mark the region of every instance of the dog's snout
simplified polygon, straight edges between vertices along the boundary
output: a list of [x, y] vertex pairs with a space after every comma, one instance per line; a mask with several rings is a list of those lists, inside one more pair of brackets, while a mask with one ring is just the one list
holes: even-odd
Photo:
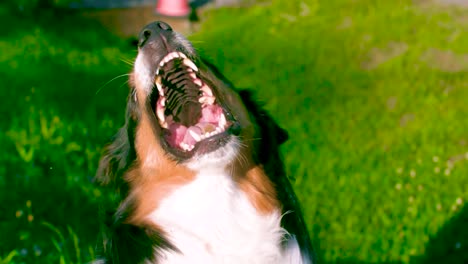
[[150, 40], [162, 37], [164, 37], [164, 33], [172, 32], [172, 28], [166, 23], [161, 21], [157, 21], [152, 23], [151, 23], [144, 27], [140, 33], [139, 35], [139, 39], [138, 46], [142, 47], [150, 41]]

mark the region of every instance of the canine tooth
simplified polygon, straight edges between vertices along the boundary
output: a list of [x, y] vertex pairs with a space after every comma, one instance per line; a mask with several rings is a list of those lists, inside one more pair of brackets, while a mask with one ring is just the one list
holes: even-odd
[[159, 119], [161, 123], [165, 123], [164, 108], [158, 104], [157, 107], [156, 111], [157, 115], [157, 116]]
[[161, 97], [160, 102], [161, 106], [165, 107], [163, 106], [165, 106], [166, 98], [165, 97]]
[[188, 58], [184, 58], [183, 63], [187, 66], [191, 68], [196, 71], [198, 71], [198, 69], [196, 65], [190, 60]]
[[221, 114], [219, 122], [219, 126], [223, 128], [224, 129], [226, 125], [227, 122], [224, 114]]
[[203, 91], [206, 96], [212, 97], [213, 95], [212, 91], [205, 83], [200, 89]]
[[203, 96], [204, 97], [200, 97], [198, 101], [202, 104], [206, 104], [211, 105], [215, 102], [215, 97]]
[[199, 79], [194, 79], [193, 81], [196, 85], [201, 86], [203, 85], [203, 82]]
[[197, 80], [197, 77], [195, 73], [193, 72], [192, 71], [189, 75], [191, 78], [195, 80], [196, 78]]
[[179, 57], [185, 58], [184, 59], [188, 57], [183, 53], [179, 52], [176, 53], [180, 56]]

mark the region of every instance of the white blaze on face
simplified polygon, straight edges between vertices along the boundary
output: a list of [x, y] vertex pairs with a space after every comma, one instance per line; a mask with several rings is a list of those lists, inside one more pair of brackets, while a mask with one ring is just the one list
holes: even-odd
[[142, 57], [145, 57], [140, 53], [139, 53], [135, 61], [134, 66], [134, 73], [135, 81], [138, 85], [135, 87], [140, 90], [139, 93], [143, 92], [145, 96], [149, 96], [152, 90], [154, 82], [154, 73], [150, 72], [150, 65], [147, 65], [146, 60]]

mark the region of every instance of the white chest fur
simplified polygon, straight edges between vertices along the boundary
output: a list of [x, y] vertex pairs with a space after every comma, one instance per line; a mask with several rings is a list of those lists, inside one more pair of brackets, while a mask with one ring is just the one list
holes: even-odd
[[199, 173], [194, 181], [175, 190], [172, 194], [163, 200], [158, 208], [149, 215], [149, 220], [166, 230], [169, 239], [181, 252], [167, 251], [163, 252], [162, 259], [159, 263], [165, 264], [200, 263], [207, 264], [216, 263], [225, 264], [232, 263], [247, 264], [302, 263], [297, 245], [293, 237], [285, 250], [280, 244], [285, 235], [285, 231], [280, 226], [281, 215], [279, 211], [268, 215], [260, 215], [251, 204], [244, 193], [238, 189], [228, 174], [221, 170], [204, 170]]

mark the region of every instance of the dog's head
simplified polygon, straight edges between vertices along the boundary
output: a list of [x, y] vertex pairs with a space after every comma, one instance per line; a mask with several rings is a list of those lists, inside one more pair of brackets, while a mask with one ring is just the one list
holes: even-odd
[[149, 118], [153, 130], [161, 148], [173, 158], [181, 162], [193, 160], [199, 160], [203, 157], [209, 156], [211, 161], [230, 160], [236, 153], [239, 145], [238, 136], [252, 137], [252, 131], [248, 113], [243, 104], [241, 99], [228, 82], [216, 75], [210, 67], [199, 58], [190, 43], [173, 31], [166, 23], [156, 22], [145, 27], [139, 37], [139, 53], [136, 60], [133, 75], [135, 97], [141, 114], [140, 118]]
[[[131, 91], [127, 106], [127, 121], [115, 140], [107, 149], [101, 161], [97, 176], [101, 183], [109, 183], [116, 179], [122, 170], [128, 171], [135, 167], [140, 168], [139, 174], [144, 173], [144, 168], [152, 174], [165, 175], [177, 170], [179, 175], [210, 166], [228, 166], [236, 162], [251, 168], [266, 161], [272, 153], [277, 153], [277, 146], [287, 139], [287, 133], [276, 124], [269, 115], [254, 102], [249, 92], [236, 90], [230, 82], [211, 64], [201, 58], [189, 42], [163, 22], [155, 22], [146, 26], [139, 35], [138, 53], [130, 79]], [[180, 172], [181, 168], [186, 168], [187, 172]]]

